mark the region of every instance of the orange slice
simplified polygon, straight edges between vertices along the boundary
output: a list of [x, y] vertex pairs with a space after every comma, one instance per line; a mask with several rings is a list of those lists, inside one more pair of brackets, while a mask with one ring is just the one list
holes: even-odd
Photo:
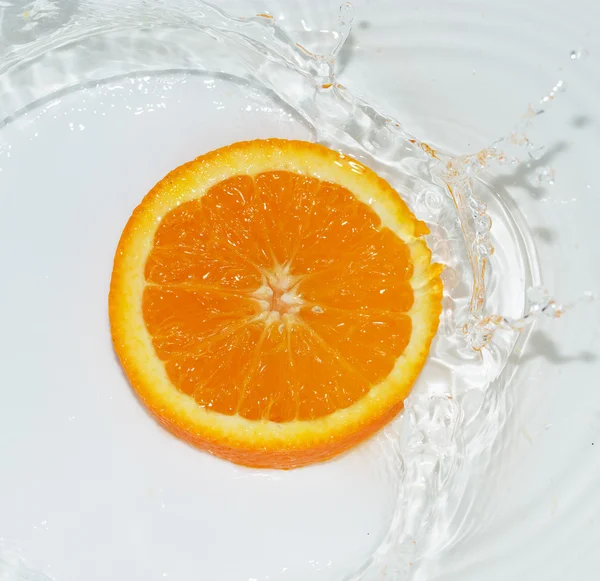
[[176, 169], [159, 182], [135, 210], [123, 232], [116, 254], [109, 298], [110, 322], [115, 349], [135, 391], [161, 424], [180, 438], [233, 462], [256, 467], [290, 468], [328, 459], [367, 438], [397, 414], [423, 366], [439, 323], [442, 289], [439, 265], [433, 264], [423, 236], [428, 232], [389, 184], [354, 159], [313, 143], [271, 139], [238, 143], [206, 154]]

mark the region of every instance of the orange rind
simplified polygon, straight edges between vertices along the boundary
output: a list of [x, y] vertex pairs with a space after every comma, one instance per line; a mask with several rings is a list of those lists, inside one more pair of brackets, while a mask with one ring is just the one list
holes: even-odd
[[424, 238], [428, 231], [389, 184], [355, 159], [317, 144], [276, 139], [235, 143], [202, 156], [172, 171], [148, 193], [129, 220], [117, 248], [109, 295], [109, 313], [114, 347], [133, 389], [159, 422], [179, 438], [232, 462], [254, 467], [291, 468], [329, 459], [372, 435], [399, 412], [425, 362], [439, 322], [442, 295], [441, 266], [434, 263]]

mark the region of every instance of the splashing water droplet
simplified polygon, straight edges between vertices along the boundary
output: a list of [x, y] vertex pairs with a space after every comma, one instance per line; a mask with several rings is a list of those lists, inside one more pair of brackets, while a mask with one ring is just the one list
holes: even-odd
[[494, 251], [493, 246], [487, 235], [487, 230], [485, 234], [477, 233], [474, 245], [475, 250], [480, 259], [485, 259], [492, 255]]
[[552, 301], [551, 297], [546, 289], [542, 287], [530, 287], [527, 292], [527, 298], [529, 305], [529, 312], [533, 314], [540, 312], [546, 308]]
[[554, 169], [548, 166], [543, 166], [536, 168], [529, 180], [531, 184], [536, 187], [541, 187], [545, 185], [554, 185], [555, 181], [555, 173]]
[[530, 141], [528, 144], [528, 154], [530, 158], [534, 160], [538, 160], [542, 158], [546, 152], [547, 149], [545, 145], [538, 145]]
[[521, 332], [525, 329], [536, 319], [541, 316], [553, 319], [558, 319], [566, 312], [574, 308], [581, 303], [588, 303], [597, 300], [596, 294], [587, 290], [581, 297], [568, 304], [559, 304], [548, 292], [544, 287], [535, 286], [529, 288], [527, 292], [527, 308], [522, 317], [516, 319], [497, 315], [482, 316], [470, 315], [463, 327], [462, 332], [473, 349], [479, 351], [488, 346], [491, 342], [495, 332], [499, 329]]
[[352, 24], [354, 17], [354, 8], [351, 2], [344, 2], [340, 7], [338, 16], [339, 26], [342, 28], [349, 26]]
[[339, 38], [337, 43], [330, 55], [330, 59], [333, 60], [338, 55], [350, 34], [354, 17], [354, 8], [351, 2], [345, 2], [339, 7], [338, 20], [338, 32]]
[[490, 217], [486, 214], [482, 214], [475, 219], [475, 226], [477, 233], [481, 234], [485, 234], [489, 232], [491, 228], [492, 222]]
[[544, 104], [555, 99], [556, 95], [559, 93], [566, 91], [566, 83], [560, 79], [556, 84], [550, 91], [550, 92], [542, 97], [541, 102]]
[[582, 47], [578, 47], [580, 48], [575, 49], [570, 52], [570, 59], [573, 60], [580, 60], [585, 59], [588, 55], [588, 51], [584, 48]]

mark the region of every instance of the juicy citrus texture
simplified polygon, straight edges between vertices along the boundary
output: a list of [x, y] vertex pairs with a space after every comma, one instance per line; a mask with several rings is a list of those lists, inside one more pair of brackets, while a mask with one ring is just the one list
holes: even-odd
[[289, 468], [330, 458], [372, 434], [399, 411], [422, 366], [437, 328], [441, 306], [440, 267], [431, 263], [431, 255], [422, 238], [428, 229], [412, 215], [396, 192], [373, 172], [350, 158], [313, 143], [279, 140], [258, 140], [236, 144], [207, 154], [173, 171], [148, 194], [130, 219], [117, 249], [109, 302], [113, 343], [134, 389], [159, 420], [175, 434], [200, 447], [235, 462], [251, 466]]

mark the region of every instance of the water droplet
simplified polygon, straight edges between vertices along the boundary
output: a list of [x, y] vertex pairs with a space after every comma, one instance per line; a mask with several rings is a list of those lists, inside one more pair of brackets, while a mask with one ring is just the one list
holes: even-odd
[[372, 145], [376, 150], [387, 150], [391, 148], [394, 144], [394, 135], [387, 126], [383, 126], [385, 127], [376, 128], [372, 131], [368, 139], [368, 144]]
[[313, 313], [317, 314], [321, 314], [324, 313], [324, 309], [321, 307], [317, 305], [311, 309]]
[[512, 143], [519, 146], [524, 146], [529, 144], [529, 140], [525, 133], [516, 131], [512, 133], [511, 132], [510, 139], [511, 143]]
[[477, 255], [481, 258], [487, 258], [494, 253], [494, 249], [489, 238], [485, 235], [477, 234], [474, 245], [474, 249]]
[[587, 302], [590, 302], [596, 300], [597, 297], [596, 296], [592, 291], [585, 291], [582, 296], [583, 300]]
[[531, 159], [538, 160], [542, 158], [545, 153], [547, 149], [545, 145], [537, 145], [532, 142], [528, 142], [527, 146], [528, 150], [528, 154]]
[[414, 450], [419, 448], [424, 445], [425, 439], [425, 434], [419, 430], [415, 430], [412, 435], [411, 435], [407, 445], [408, 448]]
[[474, 213], [482, 215], [487, 211], [487, 207], [485, 203], [474, 196], [470, 196], [468, 202], [469, 206]]
[[351, 2], [345, 2], [340, 6], [338, 18], [340, 26], [344, 27], [349, 25], [353, 22], [354, 16], [354, 8]]
[[477, 175], [481, 170], [485, 168], [485, 166], [481, 159], [477, 156], [473, 156], [467, 163], [467, 172]]
[[584, 48], [582, 47], [578, 47], [580, 48], [575, 49], [570, 52], [570, 59], [573, 60], [580, 60], [585, 59], [588, 55], [588, 51]]
[[542, 311], [544, 315], [550, 318], [556, 318], [560, 317], [563, 313], [562, 307], [557, 304], [552, 298], [549, 303]]
[[547, 103], [555, 99], [557, 94], [566, 90], [566, 83], [560, 79], [547, 95], [543, 96], [540, 103]]
[[[460, 276], [454, 268], [448, 266], [444, 268], [441, 276], [444, 287], [448, 292], [452, 290], [457, 287], [460, 283]], [[443, 302], [444, 308], [453, 308], [453, 300], [449, 297], [444, 297]]]
[[555, 174], [554, 169], [548, 166], [541, 166], [535, 170], [529, 181], [530, 183], [536, 187], [539, 187], [545, 185], [555, 185], [554, 176]]
[[486, 214], [482, 214], [475, 219], [475, 228], [478, 234], [486, 234], [490, 231], [491, 227], [491, 218]]
[[559, 80], [553, 89], [552, 92], [556, 93], [558, 92], [562, 92], [566, 91], [567, 87], [566, 83], [562, 80]]
[[480, 351], [489, 344], [492, 338], [492, 332], [486, 328], [485, 319], [472, 315], [471, 315], [462, 329], [467, 341], [471, 348], [477, 351]]
[[533, 314], [541, 311], [549, 305], [551, 301], [551, 297], [546, 289], [538, 286], [539, 287], [530, 287], [527, 292], [527, 299], [529, 303], [529, 312]]
[[351, 2], [344, 2], [340, 7], [338, 15], [339, 30], [338, 31], [338, 41], [336, 45], [329, 56], [330, 60], [334, 60], [341, 50], [347, 39], [351, 31], [351, 27], [354, 17], [354, 8]]

